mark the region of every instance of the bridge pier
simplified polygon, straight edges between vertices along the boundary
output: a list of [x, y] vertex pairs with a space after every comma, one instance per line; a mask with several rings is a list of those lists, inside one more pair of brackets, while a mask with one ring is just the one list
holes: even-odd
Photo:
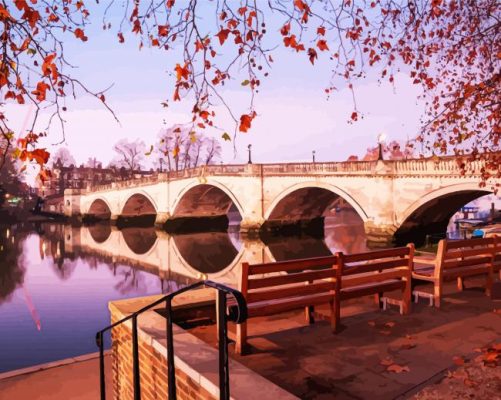
[[164, 226], [170, 217], [170, 213], [166, 212], [157, 212], [155, 219], [154, 225], [160, 228]]
[[253, 236], [258, 234], [261, 229], [263, 224], [261, 222], [253, 220], [249, 220], [243, 219], [240, 223], [240, 232], [241, 234]]
[[121, 215], [115, 214], [111, 214], [110, 217], [110, 222], [112, 225], [116, 225], [120, 216]]
[[396, 226], [392, 224], [376, 224], [372, 221], [368, 221], [364, 223], [364, 229], [366, 234], [367, 240], [367, 244], [369, 248], [379, 248], [392, 247], [394, 240], [394, 235], [397, 230]]

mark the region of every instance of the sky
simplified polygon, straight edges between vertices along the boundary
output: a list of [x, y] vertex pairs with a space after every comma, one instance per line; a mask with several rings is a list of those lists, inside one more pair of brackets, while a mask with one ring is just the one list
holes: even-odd
[[[312, 67], [304, 53], [299, 56], [280, 45], [273, 55], [274, 61], [268, 77], [263, 82], [255, 102], [256, 117], [249, 133], [239, 133], [233, 142], [222, 142], [224, 163], [239, 163], [247, 161], [247, 145], [252, 144], [252, 162], [310, 161], [315, 150], [317, 161], [344, 161], [351, 155], [363, 156], [367, 148], [376, 144], [378, 135], [383, 132], [389, 140], [405, 140], [418, 134], [423, 106], [417, 99], [420, 88], [414, 85], [405, 73], [398, 73], [395, 78], [396, 84], [378, 84], [376, 76], [370, 76], [354, 84], [358, 109], [364, 118], [354, 123], [348, 123], [353, 109], [352, 93], [342, 86], [327, 100], [324, 91], [330, 81], [330, 65], [326, 56]], [[112, 147], [120, 138], [143, 139], [148, 147], [155, 142], [161, 127], [189, 121], [190, 101], [175, 104], [166, 109], [160, 103], [167, 98], [172, 98], [174, 80], [171, 73], [178, 59], [174, 53], [147, 48], [138, 51], [138, 39], [127, 34], [125, 44], [118, 44], [116, 30], [102, 31], [100, 18], [91, 18], [91, 25], [85, 29], [89, 40], [85, 43], [69, 40], [66, 45], [66, 56], [75, 67], [72, 73], [93, 90], [101, 90], [112, 85], [106, 96], [107, 101], [118, 117], [120, 125], [98, 100], [83, 96], [76, 101], [67, 101], [65, 142], [61, 144], [63, 137], [57, 125], [52, 127], [49, 137], [42, 143], [52, 153], [62, 145], [68, 147], [79, 165], [90, 157], [94, 157], [106, 164], [114, 158]], [[222, 93], [237, 115], [248, 112], [248, 89], [237, 84]], [[8, 104], [6, 110], [11, 124], [18, 133], [33, 114], [31, 107]], [[234, 124], [222, 108], [216, 108], [218, 126], [233, 133]]]

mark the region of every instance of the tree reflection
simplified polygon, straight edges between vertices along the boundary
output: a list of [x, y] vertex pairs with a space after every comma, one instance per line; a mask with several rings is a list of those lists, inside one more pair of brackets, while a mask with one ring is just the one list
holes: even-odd
[[24, 282], [25, 268], [24, 257], [22, 251], [23, 244], [26, 234], [18, 230], [16, 226], [8, 227], [0, 226], [0, 304], [10, 301], [13, 293]]

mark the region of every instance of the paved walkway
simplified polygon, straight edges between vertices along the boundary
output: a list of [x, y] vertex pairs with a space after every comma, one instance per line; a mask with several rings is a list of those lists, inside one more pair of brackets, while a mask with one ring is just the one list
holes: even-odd
[[[23, 373], [15, 376], [0, 379], [0, 400], [96, 400], [100, 398], [99, 374], [99, 359], [94, 356], [89, 357], [84, 356], [68, 360], [64, 360], [62, 365], [55, 363], [46, 364], [41, 369], [34, 371]], [[111, 372], [110, 355], [105, 355], [105, 366], [107, 382], [107, 399], [112, 399], [111, 386]]]
[[[230, 355], [235, 359], [302, 399], [382, 400], [407, 398], [423, 388], [441, 378], [447, 369], [454, 367], [456, 357], [471, 356], [478, 348], [501, 340], [501, 315], [493, 311], [496, 305], [479, 289], [469, 289], [459, 293], [451, 282], [443, 301], [442, 309], [431, 308], [424, 299], [414, 306], [411, 315], [400, 316], [395, 306], [385, 312], [377, 309], [371, 297], [343, 303], [341, 321], [345, 328], [338, 335], [332, 335], [329, 322], [319, 321], [309, 326], [305, 324], [303, 312], [251, 319], [248, 325], [251, 349], [250, 354], [244, 356]], [[216, 333], [213, 326], [197, 327], [192, 331], [210, 343], [216, 344]]]

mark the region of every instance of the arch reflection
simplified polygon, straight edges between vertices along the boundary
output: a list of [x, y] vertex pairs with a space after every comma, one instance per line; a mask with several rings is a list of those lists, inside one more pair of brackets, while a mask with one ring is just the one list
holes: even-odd
[[239, 253], [227, 232], [206, 232], [202, 233], [196, 233], [188, 235], [179, 235], [173, 236], [174, 243], [181, 256], [191, 267], [202, 273], [208, 274], [220, 272], [232, 264]]
[[111, 234], [111, 226], [108, 224], [96, 224], [88, 227], [89, 231], [90, 234], [96, 243], [103, 243], [108, 239]]
[[121, 230], [121, 234], [125, 242], [129, 248], [132, 252], [139, 255], [148, 253], [152, 248], [155, 244], [157, 240], [157, 235], [154, 227], [131, 227], [129, 228], [125, 228]]

